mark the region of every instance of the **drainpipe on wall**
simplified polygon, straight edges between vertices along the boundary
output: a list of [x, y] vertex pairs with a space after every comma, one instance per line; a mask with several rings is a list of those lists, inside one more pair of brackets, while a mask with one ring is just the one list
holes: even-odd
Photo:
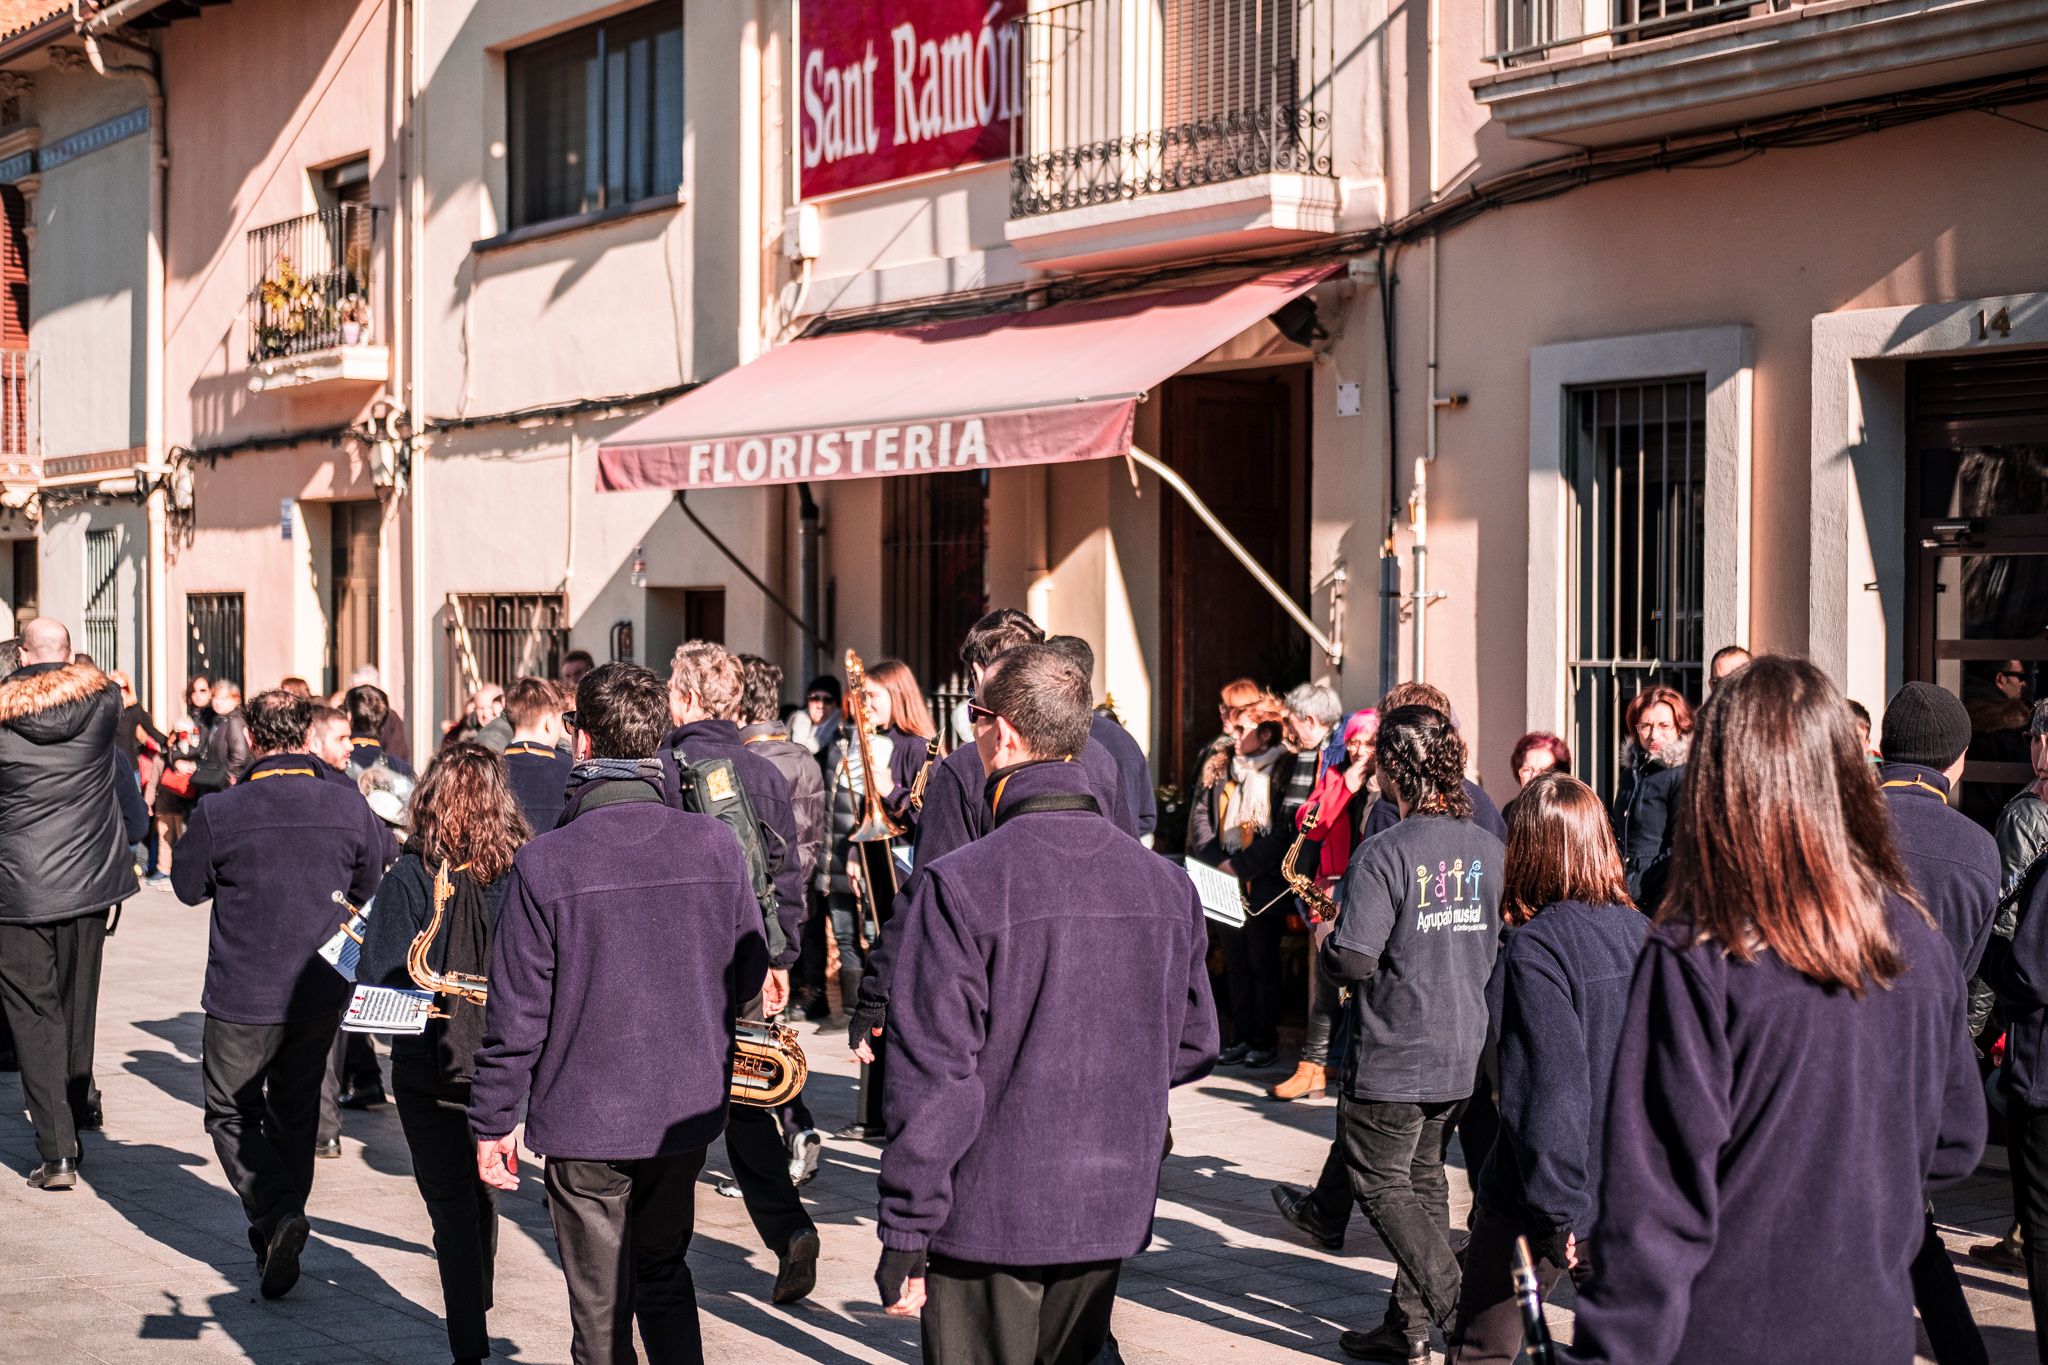
[[405, 411], [414, 415], [415, 436], [409, 462], [408, 513], [408, 558], [411, 637], [407, 673], [414, 736], [428, 735], [430, 747], [437, 710], [433, 694], [432, 636], [427, 577], [426, 474], [428, 462], [422, 422], [424, 379], [424, 297], [416, 282], [424, 225], [422, 108], [419, 65], [425, 42], [424, 0], [404, 0], [401, 73], [403, 96], [400, 148], [404, 228], [399, 263], [403, 322], [402, 368]]
[[[94, 72], [106, 77], [131, 76], [146, 85], [150, 171], [148, 190], [143, 337], [143, 463], [152, 470], [162, 468], [165, 456], [165, 251], [167, 187], [169, 162], [164, 122], [166, 109], [160, 56], [154, 49], [87, 28], [112, 12], [86, 20], [74, 0], [74, 22]], [[139, 691], [156, 715], [170, 715], [168, 614], [165, 569], [167, 558], [166, 492], [158, 479], [146, 499], [145, 588], [145, 649], [142, 656], [145, 679]], [[148, 64], [107, 66], [100, 48], [102, 44], [140, 54]]]

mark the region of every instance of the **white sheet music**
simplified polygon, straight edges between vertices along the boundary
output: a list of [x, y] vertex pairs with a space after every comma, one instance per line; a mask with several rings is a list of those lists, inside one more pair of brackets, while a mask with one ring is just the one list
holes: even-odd
[[1242, 926], [1245, 921], [1243, 893], [1237, 879], [1204, 862], [1191, 858], [1181, 865], [1196, 887], [1207, 917], [1227, 925]]
[[432, 993], [422, 990], [358, 985], [341, 1025], [343, 1031], [397, 1035], [418, 1035], [424, 1032], [434, 1000]]

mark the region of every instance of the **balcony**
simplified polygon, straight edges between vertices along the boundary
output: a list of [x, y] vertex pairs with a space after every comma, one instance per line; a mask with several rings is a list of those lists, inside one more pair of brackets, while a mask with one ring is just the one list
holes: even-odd
[[326, 385], [383, 383], [389, 378], [389, 349], [378, 342], [373, 310], [373, 265], [380, 247], [381, 208], [351, 203], [251, 231], [247, 237], [250, 267], [249, 322], [250, 389], [256, 391]]
[[1333, 95], [1340, 0], [1165, 0], [1158, 4], [1113, 0], [1068, 0], [1021, 18], [1024, 115], [1013, 123], [1009, 239], [1028, 263], [1039, 266], [1101, 264], [1239, 248], [1336, 231], [1341, 204], [1333, 150]]
[[1590, 147], [1665, 137], [1741, 123], [1820, 106], [2010, 73], [2048, 64], [2048, 8], [2033, 0], [1627, 0], [1494, 0], [1491, 62], [1501, 70], [1471, 83], [1476, 97], [1513, 137]]
[[35, 352], [21, 349], [0, 350], [0, 485], [37, 485], [43, 476], [39, 399], [39, 358]]

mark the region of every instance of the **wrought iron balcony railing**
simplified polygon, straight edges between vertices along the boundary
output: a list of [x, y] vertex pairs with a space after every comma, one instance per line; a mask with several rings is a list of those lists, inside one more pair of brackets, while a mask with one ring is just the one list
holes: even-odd
[[372, 341], [376, 331], [370, 296], [383, 208], [359, 204], [346, 204], [249, 232], [250, 289], [250, 364]]
[[1503, 67], [1525, 65], [1591, 50], [1722, 24], [1787, 7], [1789, 0], [1494, 0], [1495, 50], [1488, 60]]
[[1068, 0], [1020, 18], [1025, 97], [1023, 117], [1012, 122], [1011, 215], [1016, 218], [1130, 200], [1138, 197], [1271, 173], [1332, 175], [1330, 82], [1335, 66], [1335, 13], [1340, 0], [1165, 0], [1157, 6], [1120, 0]]

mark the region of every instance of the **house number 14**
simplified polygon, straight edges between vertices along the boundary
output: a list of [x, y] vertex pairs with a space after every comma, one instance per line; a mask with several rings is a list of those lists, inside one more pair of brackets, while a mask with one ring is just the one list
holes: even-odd
[[1998, 333], [2002, 339], [2009, 336], [2013, 327], [2008, 307], [2001, 307], [1988, 317], [1982, 309], [1978, 311], [1976, 321], [1976, 340], [1987, 340], [1992, 332]]

